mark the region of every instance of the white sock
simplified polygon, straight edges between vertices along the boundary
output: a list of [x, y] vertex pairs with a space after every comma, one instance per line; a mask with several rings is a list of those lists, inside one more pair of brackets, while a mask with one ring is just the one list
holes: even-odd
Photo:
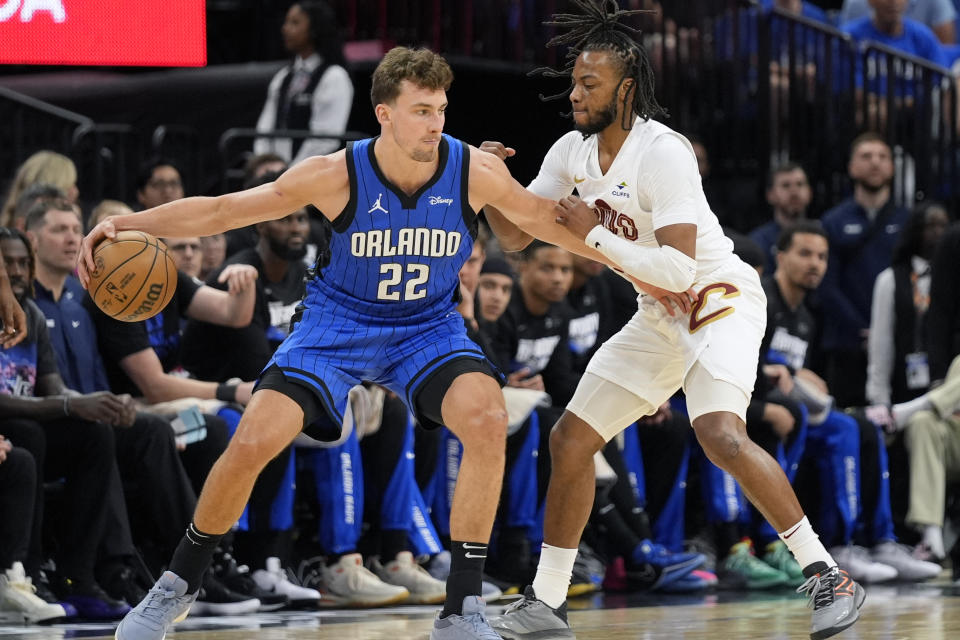
[[932, 554], [939, 558], [944, 558], [946, 555], [944, 547], [943, 534], [942, 527], [935, 525], [925, 525], [923, 532], [922, 542], [928, 546]]
[[920, 411], [933, 408], [932, 403], [923, 395], [910, 401], [893, 405], [891, 411], [894, 421], [898, 427], [904, 428], [912, 417]]
[[532, 587], [537, 598], [552, 608], [557, 609], [565, 602], [578, 549], [571, 549], [555, 547], [543, 543], [541, 553], [535, 578]]
[[829, 568], [838, 565], [820, 541], [818, 536], [812, 528], [806, 516], [798, 523], [778, 535], [785, 543], [801, 567], [805, 568], [817, 562], [825, 562]]

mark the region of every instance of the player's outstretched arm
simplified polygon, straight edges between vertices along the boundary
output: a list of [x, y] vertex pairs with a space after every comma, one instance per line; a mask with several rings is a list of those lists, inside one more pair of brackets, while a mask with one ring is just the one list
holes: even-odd
[[274, 182], [243, 191], [227, 194], [217, 197], [192, 197], [179, 200], [137, 213], [114, 216], [98, 224], [82, 241], [78, 258], [78, 275], [83, 285], [87, 286], [90, 274], [95, 268], [92, 251], [105, 238], [113, 238], [118, 231], [137, 230], [161, 237], [207, 236], [265, 221], [281, 218], [312, 203], [326, 214], [336, 216], [347, 204], [349, 197], [349, 180], [343, 151], [328, 156], [312, 157], [292, 167]]
[[558, 212], [557, 203], [530, 192], [513, 178], [502, 161], [493, 155], [475, 150], [471, 157], [470, 190], [471, 206], [475, 209], [493, 207], [504, 217], [506, 222], [515, 225], [524, 233], [583, 256], [610, 265], [610, 260], [585, 245], [566, 229], [555, 222]]

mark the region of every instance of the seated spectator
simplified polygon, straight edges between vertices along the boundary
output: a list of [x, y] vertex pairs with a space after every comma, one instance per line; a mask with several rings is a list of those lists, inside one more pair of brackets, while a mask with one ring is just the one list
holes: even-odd
[[773, 215], [770, 221], [751, 231], [749, 236], [764, 251], [765, 261], [765, 273], [772, 274], [776, 269], [777, 240], [785, 227], [807, 217], [807, 210], [812, 200], [812, 192], [806, 172], [799, 164], [789, 162], [771, 169], [768, 179], [766, 195], [768, 204], [773, 208]]
[[485, 323], [494, 323], [507, 309], [513, 292], [515, 275], [509, 264], [503, 258], [489, 258], [484, 261], [478, 278], [475, 307], [477, 320], [482, 328]]
[[508, 385], [548, 392], [555, 406], [563, 406], [570, 400], [579, 378], [572, 369], [569, 342], [569, 310], [564, 301], [573, 278], [573, 264], [571, 254], [554, 246], [535, 240], [523, 250], [518, 284], [507, 310], [497, 323], [492, 338], [493, 346], [497, 354], [497, 363], [506, 368]]
[[[288, 11], [282, 29], [285, 49], [295, 55], [294, 62], [278, 71], [270, 83], [266, 102], [256, 125], [257, 131], [265, 133], [280, 129], [307, 130], [317, 134], [340, 136], [346, 129], [353, 100], [353, 86], [348, 73], [343, 67], [345, 63], [335, 14], [328, 5], [320, 0], [302, 0], [293, 4]], [[263, 154], [271, 151], [294, 164], [310, 156], [327, 154], [341, 147], [339, 139], [280, 139], [260, 138], [254, 142], [254, 154]]]
[[6, 198], [3, 208], [0, 212], [0, 226], [8, 227], [13, 225], [14, 212], [21, 195], [32, 185], [39, 183], [45, 183], [59, 189], [70, 203], [76, 203], [79, 193], [76, 185], [77, 177], [77, 170], [72, 160], [61, 154], [51, 151], [38, 151], [29, 157], [18, 169]]
[[[81, 302], [86, 294], [72, 273], [82, 233], [79, 215], [65, 200], [36, 204], [26, 218], [29, 236], [36, 250], [35, 301], [43, 312], [57, 359], [58, 369], [68, 388], [83, 393], [109, 391], [106, 373], [97, 346], [97, 338], [93, 321]], [[118, 465], [127, 490], [126, 497], [134, 538], [144, 554], [151, 570], [158, 571], [175, 547], [189, 522], [196, 502], [196, 496], [178, 456], [172, 428], [168, 420], [139, 410], [132, 426], [115, 429]], [[113, 567], [100, 570], [105, 588], [116, 597], [124, 596], [139, 601], [122, 583], [130, 581], [124, 563], [116, 562]], [[141, 587], [149, 588], [152, 579], [147, 578]]]
[[161, 239], [166, 245], [178, 271], [183, 273], [198, 281], [203, 282], [199, 278], [202, 269], [203, 253], [201, 239], [197, 237], [187, 237], [181, 238], [165, 237]]
[[290, 322], [304, 293], [307, 271], [302, 262], [309, 227], [305, 210], [300, 210], [281, 219], [255, 225], [260, 240], [255, 248], [244, 250], [230, 257], [222, 268], [211, 273], [208, 279], [209, 287], [226, 290], [226, 283], [218, 282], [221, 273], [232, 265], [248, 265], [256, 270], [254, 313], [250, 323], [242, 327], [228, 328], [218, 324], [190, 319], [184, 331], [182, 357], [184, 367], [199, 379], [222, 382], [234, 377], [248, 380], [257, 379], [276, 348], [289, 332]]
[[882, 137], [874, 133], [866, 133], [856, 138], [851, 145], [848, 173], [854, 184], [853, 195], [825, 213], [821, 221], [829, 239], [830, 263], [820, 291], [824, 308], [830, 309], [830, 322], [825, 324], [822, 347], [826, 358], [825, 377], [840, 407], [865, 405], [866, 367], [866, 343], [869, 333], [873, 286], [878, 274], [888, 267], [902, 227], [910, 213], [894, 202], [892, 196], [894, 169], [891, 149]]
[[87, 222], [86, 230], [90, 230], [100, 222], [105, 219], [112, 216], [131, 213], [134, 211], [126, 204], [118, 200], [112, 200], [108, 199], [102, 201], [94, 207]]
[[948, 213], [943, 206], [933, 201], [917, 206], [907, 221], [890, 267], [879, 274], [874, 286], [868, 347], [867, 396], [868, 403], [887, 406], [913, 399], [929, 389], [930, 375], [925, 327], [926, 315], [930, 302], [931, 261], [941, 238], [949, 223]]
[[865, 40], [873, 41], [927, 60], [932, 63], [948, 68], [950, 63], [942, 46], [936, 35], [927, 25], [907, 17], [907, 4], [902, 0], [868, 0], [872, 9], [872, 14], [853, 19], [841, 25], [841, 31], [850, 34], [856, 41]]
[[67, 612], [63, 605], [49, 603], [37, 596], [31, 581], [26, 574], [23, 563], [26, 559], [30, 541], [36, 495], [37, 471], [33, 457], [27, 450], [13, 447], [9, 441], [0, 433], [0, 621], [11, 622], [15, 624], [49, 622], [67, 617]]
[[226, 259], [226, 238], [225, 234], [215, 234], [217, 235], [204, 237], [200, 238], [202, 259], [200, 273], [198, 277], [201, 281], [206, 281], [210, 274], [221, 267]]
[[960, 271], [956, 267], [957, 256], [960, 255], [960, 224], [955, 224], [944, 234], [931, 265], [930, 304], [927, 315], [927, 334], [930, 375], [933, 386], [944, 379], [951, 361], [960, 353]]
[[[896, 419], [899, 425], [906, 424], [906, 443], [910, 458], [910, 496], [906, 522], [923, 533], [917, 555], [938, 563], [946, 557], [943, 532], [948, 483], [960, 478], [960, 357], [954, 359], [944, 381], [940, 386], [901, 408]], [[954, 579], [960, 578], [955, 571]]]
[[184, 197], [184, 188], [181, 173], [173, 161], [162, 158], [153, 158], [141, 165], [136, 182], [136, 198], [142, 209], [149, 209]]
[[269, 173], [278, 175], [284, 172], [288, 167], [288, 163], [280, 155], [273, 153], [264, 153], [260, 154], [250, 155], [244, 166], [244, 181], [243, 188], [247, 189], [262, 183], [260, 180], [264, 175]]
[[13, 218], [11, 226], [22, 231], [25, 230], [25, 219], [28, 211], [39, 201], [43, 200], [66, 199], [66, 197], [62, 190], [52, 184], [44, 183], [34, 183], [25, 189], [21, 194], [17, 201], [13, 214]]
[[0, 228], [0, 245], [11, 286], [26, 314], [29, 328], [27, 339], [15, 347], [0, 351], [0, 432], [30, 452], [39, 471], [34, 491], [34, 509], [30, 551], [27, 558], [27, 570], [36, 583], [39, 579], [40, 549], [44, 505], [43, 480], [66, 479], [62, 518], [64, 523], [56, 556], [59, 579], [56, 585], [60, 595], [85, 618], [117, 619], [131, 609], [126, 603], [111, 598], [96, 581], [95, 572], [98, 551], [105, 534], [109, 505], [103, 498], [111, 493], [113, 483], [119, 482], [112, 425], [130, 426], [135, 418], [135, 408], [129, 396], [116, 396], [108, 392], [81, 394], [67, 388], [57, 369], [57, 362], [43, 314], [28, 296], [36, 264], [27, 239], [20, 231]]
[[[955, 21], [957, 17], [957, 12], [951, 0], [907, 0], [906, 5], [906, 18], [923, 24], [930, 28], [942, 44], [947, 45], [956, 43]], [[873, 3], [869, 0], [844, 0], [839, 19], [841, 25], [870, 16], [875, 9]]]

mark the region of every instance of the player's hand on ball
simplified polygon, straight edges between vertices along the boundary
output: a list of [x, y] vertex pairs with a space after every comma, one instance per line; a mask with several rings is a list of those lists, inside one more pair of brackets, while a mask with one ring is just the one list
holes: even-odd
[[513, 148], [507, 147], [501, 143], [496, 141], [484, 141], [479, 148], [482, 151], [495, 155], [502, 160], [513, 156], [517, 153]]
[[590, 231], [600, 223], [595, 211], [579, 198], [571, 195], [559, 201], [556, 207], [556, 223], [566, 227], [572, 234], [582, 240], [586, 238]]
[[223, 269], [218, 279], [218, 283], [227, 283], [229, 295], [238, 295], [246, 292], [252, 289], [255, 285], [258, 274], [257, 269], [251, 265], [239, 264], [232, 264]]
[[93, 253], [97, 246], [105, 239], [114, 239], [117, 233], [113, 222], [109, 219], [105, 219], [94, 227], [82, 240], [78, 254], [77, 275], [83, 287], [87, 288], [90, 281], [90, 274], [96, 270], [96, 265], [93, 257]]

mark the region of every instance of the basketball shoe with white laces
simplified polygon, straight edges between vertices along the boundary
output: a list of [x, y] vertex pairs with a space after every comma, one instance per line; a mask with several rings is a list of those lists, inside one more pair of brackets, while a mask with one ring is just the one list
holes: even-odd
[[57, 619], [66, 617], [65, 609], [61, 605], [48, 603], [36, 595], [36, 589], [32, 583], [31, 578], [27, 577], [22, 563], [14, 562], [11, 568], [4, 571], [0, 576], [0, 621], [19, 623], [30, 623], [47, 622]]
[[527, 586], [522, 599], [515, 602], [505, 609], [502, 615], [492, 617], [489, 622], [492, 629], [506, 640], [563, 639], [574, 639], [575, 636], [567, 620], [567, 606], [566, 601], [556, 610], [537, 598], [532, 586]]
[[410, 595], [406, 588], [385, 583], [363, 566], [362, 555], [355, 553], [342, 556], [337, 563], [331, 566], [325, 566], [321, 569], [322, 577], [321, 597], [320, 606], [343, 607], [374, 607], [385, 606], [402, 602]]
[[810, 599], [808, 605], [813, 609], [810, 636], [812, 640], [822, 640], [837, 634], [851, 626], [858, 620], [859, 610], [865, 599], [865, 590], [844, 570], [837, 567], [828, 568], [824, 562], [818, 562], [804, 570], [809, 576], [805, 583], [797, 589], [797, 593], [806, 593]]
[[409, 595], [405, 603], [416, 604], [435, 604], [444, 602], [446, 595], [446, 583], [436, 579], [416, 562], [411, 552], [404, 551], [397, 554], [395, 559], [382, 566], [377, 559], [370, 559], [370, 569], [385, 583], [405, 588], [409, 591]]
[[197, 594], [187, 594], [188, 583], [172, 572], [167, 571], [160, 578], [143, 601], [126, 614], [115, 632], [115, 640], [162, 640], [172, 625], [186, 618]]

